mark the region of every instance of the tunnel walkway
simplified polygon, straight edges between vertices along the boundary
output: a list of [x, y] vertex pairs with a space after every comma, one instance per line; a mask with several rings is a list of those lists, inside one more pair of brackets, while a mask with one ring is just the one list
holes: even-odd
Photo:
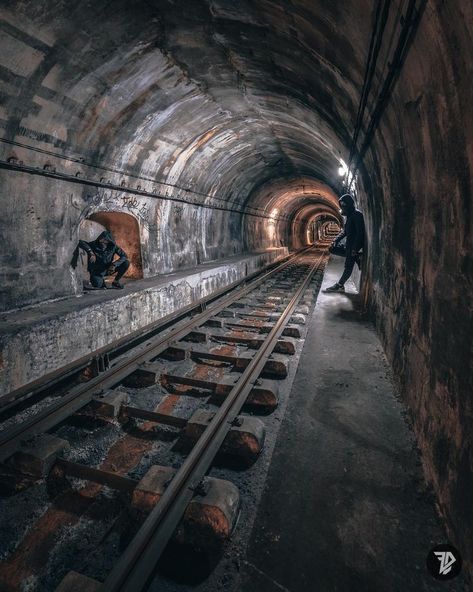
[[[347, 284], [347, 295], [320, 293], [308, 332], [285, 417], [279, 433], [266, 484], [241, 572], [239, 592], [412, 592], [447, 590], [453, 592], [464, 589], [459, 578], [449, 585], [435, 581], [425, 569], [425, 556], [435, 544], [446, 542], [446, 538], [435, 514], [432, 497], [423, 480], [419, 456], [412, 433], [406, 422], [404, 408], [398, 400], [379, 341], [371, 324], [358, 312], [354, 287]], [[327, 267], [322, 290], [336, 281], [341, 273], [342, 260], [332, 260]]]

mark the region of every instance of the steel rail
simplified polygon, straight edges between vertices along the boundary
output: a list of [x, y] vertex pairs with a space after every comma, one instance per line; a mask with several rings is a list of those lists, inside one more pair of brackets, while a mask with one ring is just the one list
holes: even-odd
[[154, 508], [101, 587], [104, 592], [140, 592], [146, 589], [155, 571], [157, 562], [166, 545], [171, 537], [196, 489], [207, 472], [214, 458], [261, 372], [274, 347], [314, 274], [320, 267], [325, 256], [323, 252], [312, 267], [262, 345], [227, 397], [194, 447], [179, 469]]
[[229, 295], [174, 329], [164, 336], [138, 346], [133, 354], [128, 353], [123, 355], [123, 360], [89, 381], [73, 388], [57, 402], [52, 404], [27, 420], [0, 433], [0, 462], [3, 462], [13, 454], [22, 441], [49, 430], [92, 401], [93, 397], [105, 390], [113, 387], [136, 370], [140, 365], [163, 352], [174, 342], [184, 337], [192, 330], [200, 326], [213, 316], [253, 290], [273, 275], [286, 268], [303, 255], [299, 253], [279, 266], [267, 272], [236, 292]]
[[[197, 312], [219, 298], [260, 275], [262, 271], [257, 271], [247, 275], [243, 280], [237, 280], [205, 297], [198, 300], [160, 319], [126, 335], [97, 350], [70, 363], [40, 378], [30, 382], [0, 397], [0, 413], [48, 388], [54, 388], [55, 384], [79, 371], [98, 358], [104, 355], [113, 355], [115, 351], [122, 349], [135, 341], [145, 341], [153, 337], [152, 332], [165, 328], [172, 323], [180, 322], [184, 317]], [[292, 261], [312, 247], [306, 247], [290, 255], [286, 256], [279, 262], [273, 263], [267, 266], [268, 272], [281, 269], [283, 264]], [[132, 347], [139, 347], [139, 343]]]

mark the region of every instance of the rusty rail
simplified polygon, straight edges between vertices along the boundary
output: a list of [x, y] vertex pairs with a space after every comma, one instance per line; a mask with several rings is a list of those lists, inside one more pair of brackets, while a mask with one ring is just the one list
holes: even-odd
[[93, 398], [105, 390], [112, 388], [136, 370], [143, 363], [159, 355], [173, 343], [185, 336], [193, 329], [200, 326], [213, 316], [253, 290], [273, 275], [284, 269], [300, 257], [307, 249], [303, 253], [299, 252], [281, 264], [248, 283], [244, 280], [240, 283], [244, 286], [209, 306], [201, 308], [205, 309], [162, 337], [157, 336], [137, 347], [131, 356], [129, 351], [123, 355], [123, 359], [86, 383], [80, 384], [73, 388], [56, 403], [54, 403], [20, 424], [5, 430], [0, 434], [0, 462], [3, 462], [14, 453], [21, 441], [26, 440], [37, 434], [46, 432], [54, 427], [92, 401]]
[[266, 362], [313, 276], [320, 268], [325, 255], [321, 254], [310, 270], [261, 346], [242, 374], [241, 378], [232, 389], [207, 428], [175, 475], [158, 503], [151, 512], [134, 538], [102, 586], [103, 592], [140, 592], [146, 589], [153, 575], [158, 560], [179, 522], [198, 485], [210, 467], [234, 420], [240, 411], [251, 390], [263, 369]]

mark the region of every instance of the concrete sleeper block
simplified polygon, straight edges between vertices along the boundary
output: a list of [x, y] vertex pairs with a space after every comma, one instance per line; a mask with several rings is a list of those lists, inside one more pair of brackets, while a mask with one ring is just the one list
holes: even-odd
[[185, 342], [196, 343], [207, 343], [208, 341], [208, 335], [206, 332], [200, 331], [190, 331], [181, 341]]
[[187, 355], [187, 351], [185, 347], [181, 347], [178, 345], [174, 346], [169, 347], [159, 355], [160, 358], [169, 361], [182, 361], [186, 359]]
[[[249, 409], [253, 412], [266, 414], [271, 412], [277, 407], [279, 399], [279, 389], [276, 381], [260, 380], [251, 390], [244, 407]], [[211, 397], [210, 402], [217, 405], [221, 404], [235, 384], [235, 380], [227, 381], [224, 385], [219, 383]]]
[[133, 492], [131, 502], [132, 508], [144, 514], [149, 513], [157, 503], [163, 494], [169, 481], [170, 481], [176, 472], [174, 468], [158, 465], [153, 465], [147, 472], [139, 482]]
[[74, 571], [69, 571], [55, 590], [55, 592], [102, 592], [102, 583], [79, 573]]
[[222, 328], [225, 322], [221, 319], [215, 318], [213, 318], [208, 320], [201, 326], [205, 327]]
[[[251, 464], [256, 461], [263, 448], [265, 436], [265, 427], [263, 422], [259, 418], [244, 416], [237, 416], [235, 423], [229, 431], [222, 445], [219, 455], [233, 460], [238, 459], [244, 460], [246, 464]], [[195, 444], [212, 420], [215, 414], [209, 411], [198, 409], [189, 420], [185, 429], [176, 444], [176, 448], [183, 451], [187, 451]]]
[[48, 433], [44, 433], [33, 437], [21, 443], [19, 448], [10, 459], [10, 463], [21, 472], [40, 478], [47, 475], [55, 462], [57, 457], [70, 447], [69, 442]]
[[280, 339], [276, 344], [273, 350], [275, 352], [287, 355], [294, 355], [295, 353], [295, 345], [293, 341], [286, 339]]
[[127, 402], [128, 395], [124, 391], [116, 390], [108, 390], [93, 399], [92, 404], [95, 415], [110, 418], [114, 418], [118, 417], [122, 405]]
[[283, 379], [287, 378], [288, 372], [288, 368], [286, 360], [274, 359], [269, 358], [265, 363], [263, 369], [262, 375], [264, 378]]
[[134, 388], [147, 387], [156, 384], [159, 380], [160, 375], [160, 371], [152, 366], [153, 365], [144, 364], [136, 370], [122, 381], [123, 385], [129, 387]]
[[220, 317], [229, 318], [234, 318], [235, 316], [235, 312], [231, 310], [227, 309], [225, 309], [221, 311], [220, 310], [219, 315]]
[[299, 325], [303, 325], [306, 323], [306, 319], [304, 315], [302, 314], [294, 313], [289, 321], [293, 324]]
[[240, 423], [231, 427], [224, 441], [221, 449], [222, 453], [237, 457], [242, 457], [249, 463], [255, 462], [263, 449], [265, 437], [265, 425], [261, 420], [255, 417], [240, 416], [235, 419]]
[[256, 411], [269, 412], [273, 411], [277, 407], [279, 400], [279, 388], [276, 381], [264, 380], [260, 380], [252, 389], [247, 399], [246, 404]]
[[282, 335], [285, 336], [295, 338], [299, 338], [301, 337], [301, 333], [299, 328], [294, 326], [288, 325], [284, 328]]
[[[173, 535], [174, 540], [183, 544], [190, 544], [198, 548], [221, 543], [229, 537], [237, 521], [240, 504], [240, 495], [237, 487], [229, 481], [210, 477], [205, 477], [188, 506], [181, 522]], [[159, 501], [170, 481], [176, 473], [176, 469], [157, 465], [153, 465], [139, 482], [133, 493], [131, 501], [132, 508], [140, 519], [148, 514]]]
[[205, 477], [200, 487], [196, 490], [196, 494], [188, 506], [184, 516], [175, 533], [175, 540], [180, 543], [191, 545], [195, 548], [212, 548], [225, 542], [230, 537], [237, 522], [240, 506], [240, 496], [238, 488], [231, 481], [209, 477]]

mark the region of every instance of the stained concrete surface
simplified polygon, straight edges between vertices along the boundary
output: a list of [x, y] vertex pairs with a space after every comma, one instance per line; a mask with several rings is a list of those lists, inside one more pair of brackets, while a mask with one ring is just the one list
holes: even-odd
[[280, 247], [233, 257], [201, 265], [193, 269], [136, 281], [126, 285], [125, 290], [90, 291], [80, 298], [70, 298], [59, 301], [40, 304], [33, 307], [1, 315], [0, 342], [0, 396], [75, 362], [108, 345], [169, 315], [242, 279], [253, 272], [260, 271], [289, 255], [286, 247]]
[[[285, 418], [280, 430], [265, 489], [254, 525], [238, 588], [239, 592], [315, 591], [324, 592], [413, 592], [442, 590], [452, 592], [468, 589], [461, 576], [451, 582], [438, 582], [426, 571], [425, 556], [435, 544], [446, 542], [446, 536], [434, 510], [433, 497], [423, 478], [420, 458], [412, 432], [407, 423], [405, 410], [397, 397], [380, 344], [369, 321], [359, 313], [354, 286], [347, 285], [347, 295], [320, 293], [309, 328]], [[327, 268], [322, 290], [338, 279], [342, 266], [342, 260], [332, 260]]]

